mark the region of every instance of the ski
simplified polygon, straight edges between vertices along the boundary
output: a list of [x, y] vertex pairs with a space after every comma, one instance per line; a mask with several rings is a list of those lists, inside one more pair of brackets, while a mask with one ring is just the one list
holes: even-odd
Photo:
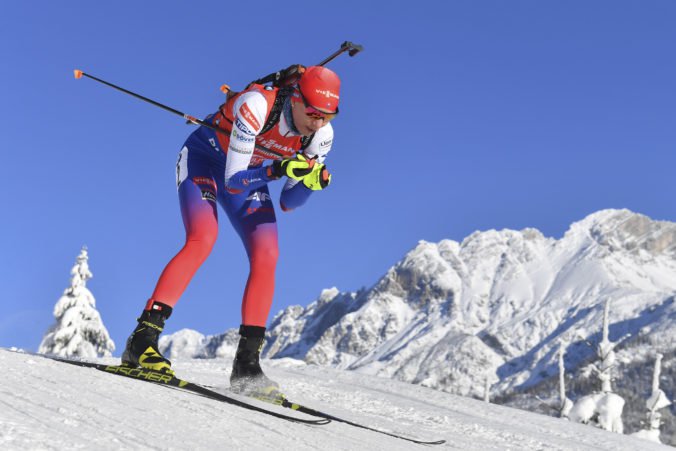
[[[286, 408], [309, 415], [325, 419], [331, 421], [339, 422], [374, 432], [386, 435], [403, 440], [418, 444], [429, 445], [438, 445], [446, 443], [446, 440], [439, 440], [429, 441], [408, 437], [366, 425], [341, 418], [288, 400], [286, 397], [271, 399], [265, 397], [251, 396], [251, 398], [257, 400]], [[208, 389], [217, 389], [217, 387], [210, 387]]]
[[329, 420], [346, 424], [396, 438], [418, 444], [429, 445], [437, 445], [444, 444], [446, 440], [427, 441], [404, 436], [387, 431], [351, 421], [338, 417], [329, 414], [318, 410], [313, 409], [297, 403], [294, 403], [285, 399], [281, 405], [283, 407], [317, 417], [323, 418]]
[[222, 402], [269, 415], [282, 419], [293, 422], [312, 425], [325, 425], [332, 421], [328, 418], [323, 418], [320, 420], [298, 418], [269, 410], [234, 398], [212, 390], [201, 385], [184, 380], [171, 375], [149, 370], [142, 368], [134, 368], [118, 365], [109, 365], [77, 360], [68, 359], [55, 356], [39, 355], [39, 356], [60, 362], [82, 367], [93, 368], [106, 373], [125, 377], [141, 381], [150, 382], [163, 386], [199, 395], [213, 400]]

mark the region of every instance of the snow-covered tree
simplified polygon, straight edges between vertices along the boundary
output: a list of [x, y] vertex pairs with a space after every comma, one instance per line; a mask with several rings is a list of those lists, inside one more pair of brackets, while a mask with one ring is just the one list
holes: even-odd
[[565, 379], [565, 367], [564, 362], [565, 348], [567, 343], [562, 341], [560, 345], [558, 356], [559, 376], [559, 394], [560, 402], [559, 411], [560, 417], [564, 418], [568, 418], [573, 405], [572, 401], [566, 396]]
[[659, 388], [660, 384], [661, 362], [663, 355], [658, 353], [656, 357], [655, 365], [653, 374], [652, 391], [651, 396], [647, 399], [646, 404], [648, 411], [646, 414], [647, 420], [646, 428], [632, 435], [658, 443], [662, 443], [659, 438], [660, 432], [660, 427], [662, 423], [661, 418], [661, 414], [657, 411], [670, 405], [671, 401], [667, 397], [665, 393]]
[[609, 431], [623, 433], [622, 414], [625, 402], [622, 397], [612, 392], [612, 371], [615, 365], [616, 358], [614, 350], [621, 341], [613, 342], [609, 341], [609, 324], [610, 298], [606, 298], [604, 306], [603, 319], [602, 339], [596, 347], [597, 355], [601, 361], [599, 365], [591, 365], [601, 383], [601, 393], [595, 393], [578, 399], [568, 415], [571, 420], [586, 424], [592, 424]]
[[490, 375], [486, 373], [484, 384], [484, 399], [483, 397], [484, 402], [489, 403], [490, 403], [490, 389], [491, 385], [490, 380]]
[[66, 357], [75, 356], [88, 358], [106, 356], [110, 356], [115, 348], [114, 342], [110, 338], [108, 333], [95, 306], [95, 299], [90, 290], [86, 288], [86, 282], [93, 277], [89, 269], [87, 248], [83, 247], [71, 272], [71, 282], [55, 305], [53, 314], [57, 320], [46, 333], [40, 345], [38, 352], [48, 354], [53, 354]]
[[612, 393], [612, 372], [615, 366], [616, 356], [614, 350], [618, 343], [610, 342], [609, 339], [609, 322], [610, 298], [606, 298], [604, 306], [603, 325], [602, 341], [598, 344], [597, 351], [598, 356], [601, 360], [600, 366], [596, 366], [596, 371], [602, 385], [601, 391], [604, 393]]

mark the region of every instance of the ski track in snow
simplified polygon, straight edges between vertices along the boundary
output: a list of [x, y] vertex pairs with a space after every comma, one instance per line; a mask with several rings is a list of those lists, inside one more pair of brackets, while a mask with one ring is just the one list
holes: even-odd
[[[483, 450], [627, 450], [672, 449], [635, 438], [607, 432], [562, 420], [486, 403], [384, 378], [295, 363], [288, 359], [264, 362], [265, 371], [282, 384], [290, 399], [346, 419], [407, 436], [430, 440], [447, 439], [447, 444], [432, 447], [419, 445], [336, 422], [321, 427], [294, 423], [176, 390], [106, 374], [93, 369], [81, 368], [30, 355], [0, 349], [0, 372], [3, 382], [0, 388], [0, 449], [16, 450], [111, 449], [211, 449], [378, 450], [443, 449]], [[173, 365], [178, 374], [188, 380], [225, 389], [228, 383], [230, 360], [179, 360]], [[117, 359], [101, 359], [105, 363], [117, 363]], [[279, 412], [294, 415], [290, 410], [279, 408]], [[265, 408], [278, 409], [261, 403]]]

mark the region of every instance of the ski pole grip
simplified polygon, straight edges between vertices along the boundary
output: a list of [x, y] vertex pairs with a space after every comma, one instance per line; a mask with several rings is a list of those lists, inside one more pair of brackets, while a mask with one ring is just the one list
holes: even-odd
[[345, 41], [341, 46], [341, 48], [345, 48], [349, 49], [348, 54], [351, 57], [355, 56], [359, 52], [363, 51], [363, 46], [361, 45], [355, 44], [349, 41]]

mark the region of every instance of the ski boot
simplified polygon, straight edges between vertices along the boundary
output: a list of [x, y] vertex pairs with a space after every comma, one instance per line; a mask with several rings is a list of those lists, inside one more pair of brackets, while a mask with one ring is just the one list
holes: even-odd
[[171, 369], [171, 362], [159, 353], [158, 338], [163, 329], [165, 321], [172, 314], [172, 307], [156, 301], [150, 301], [150, 310], [144, 310], [140, 318], [138, 318], [138, 324], [126, 343], [126, 347], [122, 356], [122, 365], [135, 368], [140, 367], [150, 370], [165, 373], [173, 376], [174, 372]]
[[269, 379], [262, 371], [259, 359], [264, 343], [265, 327], [240, 325], [240, 339], [237, 350], [230, 379], [231, 391], [240, 394], [275, 404], [282, 404], [285, 398], [279, 389], [279, 384]]

